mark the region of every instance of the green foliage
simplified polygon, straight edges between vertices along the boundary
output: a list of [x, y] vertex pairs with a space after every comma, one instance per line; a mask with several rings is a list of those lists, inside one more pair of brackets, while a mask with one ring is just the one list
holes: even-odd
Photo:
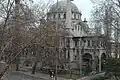
[[109, 78], [107, 77], [100, 77], [91, 79], [92, 80], [105, 80]]
[[72, 78], [75, 79], [82, 77], [84, 76], [77, 74], [61, 74], [57, 76], [62, 77], [68, 79]]
[[111, 72], [117, 74], [115, 73], [120, 73], [120, 58], [107, 58], [105, 64], [105, 69], [107, 72]]

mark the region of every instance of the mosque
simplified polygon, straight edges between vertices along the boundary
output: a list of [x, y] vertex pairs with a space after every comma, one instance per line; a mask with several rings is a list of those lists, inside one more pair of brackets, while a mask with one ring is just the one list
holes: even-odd
[[104, 61], [104, 58], [108, 55], [105, 53], [107, 53], [104, 46], [105, 41], [104, 39], [105, 37], [100, 35], [90, 34], [90, 29], [87, 23], [87, 21], [85, 18], [83, 22], [81, 18], [82, 14], [74, 3], [73, 4], [71, 0], [61, 0], [63, 1], [59, 1], [51, 6], [49, 12], [47, 14], [47, 20], [53, 22], [55, 22], [61, 24], [65, 31], [66, 31], [67, 35], [64, 35], [60, 40], [60, 46], [59, 46], [61, 50], [59, 51], [62, 56], [60, 57], [63, 62], [65, 67], [68, 69], [75, 69], [80, 70], [81, 74], [83, 69], [84, 68], [88, 69], [89, 72], [96, 71], [101, 72], [102, 70], [103, 65], [102, 61]]

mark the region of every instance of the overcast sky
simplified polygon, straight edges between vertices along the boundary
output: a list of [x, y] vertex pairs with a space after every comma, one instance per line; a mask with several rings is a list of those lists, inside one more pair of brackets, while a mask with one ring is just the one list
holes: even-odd
[[91, 13], [91, 9], [92, 11], [93, 6], [92, 2], [89, 0], [74, 0], [73, 3], [75, 3], [78, 8], [82, 13], [82, 19], [87, 18], [87, 20], [89, 20]]
[[[78, 8], [82, 12], [82, 19], [87, 18], [87, 20], [90, 20], [89, 18], [90, 18], [90, 15], [91, 15], [91, 10], [92, 10], [93, 6], [92, 2], [90, 0], [74, 0], [74, 1], [72, 1]], [[45, 2], [48, 2], [49, 0], [34, 0], [35, 2], [39, 2], [39, 1], [45, 1]], [[57, 0], [53, 0], [55, 3]], [[58, 0], [58, 1], [61, 1], [61, 0]], [[52, 1], [52, 0], [51, 1]]]

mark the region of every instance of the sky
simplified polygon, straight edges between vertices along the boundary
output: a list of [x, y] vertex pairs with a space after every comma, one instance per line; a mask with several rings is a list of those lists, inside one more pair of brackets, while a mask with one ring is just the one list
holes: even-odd
[[[75, 0], [73, 1], [72, 1], [78, 8], [82, 13], [82, 21], [85, 17], [88, 21], [90, 20], [91, 12], [91, 11], [93, 7], [93, 3], [89, 0]], [[33, 0], [36, 2], [42, 1], [40, 0]], [[45, 1], [46, 3], [50, 0], [42, 0]], [[57, 3], [57, 0], [54, 0], [53, 0], [55, 4], [56, 1]], [[60, 1], [62, 0], [58, 0], [59, 1]], [[51, 0], [51, 1], [52, 1], [52, 0]]]
[[73, 2], [78, 8], [82, 13], [82, 19], [86, 18], [88, 21], [91, 20], [89, 19], [91, 15], [91, 11], [93, 7], [93, 3], [89, 0], [74, 0]]

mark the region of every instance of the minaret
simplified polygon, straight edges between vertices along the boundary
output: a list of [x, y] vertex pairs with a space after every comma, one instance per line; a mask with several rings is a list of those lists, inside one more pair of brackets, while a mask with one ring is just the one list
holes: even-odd
[[67, 6], [66, 15], [66, 29], [68, 32], [71, 31], [72, 28], [71, 25], [72, 20], [71, 22], [72, 16], [70, 3], [71, 0], [66, 0], [66, 8]]
[[[71, 59], [72, 56], [71, 51], [70, 47], [71, 49], [71, 33], [70, 35], [71, 31], [71, 21], [72, 23], [71, 18], [72, 14], [71, 11], [71, 7], [70, 2], [71, 4], [70, 0], [66, 0], [66, 23], [65, 21], [66, 25], [65, 23], [66, 27], [66, 31], [68, 34], [66, 37], [67, 43], [66, 47], [67, 45], [67, 51], [66, 56], [67, 54], [67, 59], [68, 59], [70, 63], [72, 58]], [[69, 65], [70, 65], [70, 64], [69, 63]]]

